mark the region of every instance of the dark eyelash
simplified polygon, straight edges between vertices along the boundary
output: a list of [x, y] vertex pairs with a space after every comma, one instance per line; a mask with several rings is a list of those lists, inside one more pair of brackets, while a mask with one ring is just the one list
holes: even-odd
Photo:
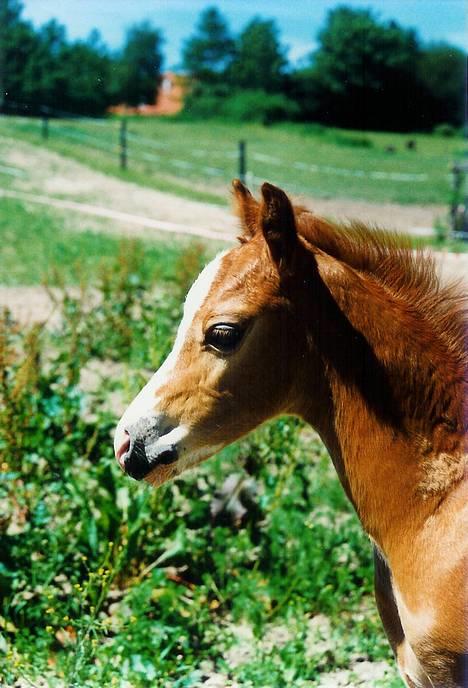
[[238, 325], [225, 323], [219, 323], [210, 327], [205, 336], [205, 344], [221, 353], [231, 353], [236, 349], [240, 342], [244, 333], [244, 332]]

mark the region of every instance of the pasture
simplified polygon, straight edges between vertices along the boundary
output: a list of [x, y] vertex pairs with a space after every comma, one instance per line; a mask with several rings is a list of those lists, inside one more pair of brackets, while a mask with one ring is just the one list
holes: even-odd
[[[184, 292], [214, 248], [210, 245], [178, 240], [124, 242], [112, 236], [86, 231], [86, 222], [72, 215], [66, 230], [60, 213], [4, 198], [0, 200], [0, 231], [2, 239], [1, 285], [45, 284], [55, 305], [54, 316], [43, 326], [24, 327], [4, 311], [1, 321], [0, 394], [1, 539], [0, 588], [3, 602], [0, 620], [0, 685], [75, 686], [194, 686], [308, 687], [332, 685], [401, 686], [373, 602], [371, 548], [337, 481], [324, 448], [311, 430], [288, 418], [270, 424], [220, 454], [197, 472], [157, 491], [133, 482], [121, 473], [113, 456], [111, 436], [117, 416], [168, 352], [179, 317]], [[73, 232], [72, 222], [79, 222], [79, 233]]]
[[[380, 203], [391, 202], [402, 204], [448, 204], [451, 196], [451, 164], [463, 155], [463, 142], [459, 137], [447, 138], [430, 135], [345, 131], [313, 125], [282, 125], [267, 127], [256, 125], [232, 125], [215, 122], [189, 122], [137, 117], [128, 118], [127, 137], [128, 170], [119, 171], [120, 121], [115, 118], [99, 120], [50, 120], [47, 140], [42, 139], [42, 124], [39, 118], [1, 117], [0, 122], [0, 135], [18, 137], [66, 155], [108, 174], [121, 175], [140, 184], [188, 197], [222, 204], [226, 203], [226, 186], [238, 172], [238, 142], [243, 139], [247, 145], [247, 182], [254, 188], [266, 178], [299, 196], [318, 198], [347, 198]], [[410, 139], [414, 142], [415, 150], [407, 149]]]

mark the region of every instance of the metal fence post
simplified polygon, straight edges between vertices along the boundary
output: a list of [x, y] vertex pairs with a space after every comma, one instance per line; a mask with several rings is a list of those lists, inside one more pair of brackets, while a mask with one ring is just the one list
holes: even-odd
[[246, 179], [246, 142], [242, 139], [239, 143], [239, 178], [242, 183], [245, 183]]
[[127, 169], [127, 120], [124, 118], [122, 118], [120, 128], [120, 167], [123, 171]]

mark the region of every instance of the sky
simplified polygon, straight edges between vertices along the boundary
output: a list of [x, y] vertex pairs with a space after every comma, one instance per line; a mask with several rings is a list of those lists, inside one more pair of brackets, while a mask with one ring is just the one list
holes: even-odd
[[181, 50], [184, 40], [192, 34], [201, 11], [208, 6], [216, 5], [225, 17], [232, 31], [236, 34], [254, 16], [275, 19], [280, 29], [282, 42], [289, 48], [288, 56], [293, 64], [305, 59], [317, 46], [316, 39], [317, 33], [324, 23], [328, 11], [340, 4], [361, 8], [372, 8], [383, 20], [394, 19], [403, 26], [415, 28], [423, 41], [445, 41], [466, 49], [468, 32], [468, 4], [465, 0], [289, 0], [177, 0], [23, 0], [24, 9], [23, 16], [38, 26], [55, 17], [66, 28], [70, 39], [86, 38], [94, 27], [99, 30], [105, 43], [112, 49], [120, 47], [124, 39], [126, 27], [147, 18], [161, 30], [165, 38], [165, 68], [176, 69], [180, 64]]

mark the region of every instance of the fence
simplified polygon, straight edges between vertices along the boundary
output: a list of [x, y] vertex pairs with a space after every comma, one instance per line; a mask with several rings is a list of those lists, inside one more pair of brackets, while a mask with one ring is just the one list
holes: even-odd
[[[198, 141], [187, 133], [188, 140], [179, 140], [167, 133], [172, 129], [179, 129], [170, 126], [148, 127], [148, 120], [98, 119], [79, 117], [52, 117], [50, 112], [43, 112], [40, 118], [5, 115], [10, 123], [22, 130], [41, 137], [46, 144], [73, 145], [85, 159], [100, 154], [108, 167], [119, 167], [123, 172], [130, 171], [149, 176], [170, 178], [171, 184], [181, 186], [190, 184], [196, 189], [225, 197], [225, 189], [233, 177], [239, 177], [253, 188], [268, 178], [296, 194], [325, 196], [336, 195], [361, 197], [363, 187], [372, 187], [376, 201], [385, 200], [382, 196], [383, 182], [394, 187], [396, 199], [400, 190], [403, 198], [409, 187], [432, 189], [421, 194], [430, 196], [435, 184], [444, 186], [449, 198], [451, 178], [447, 169], [423, 171], [415, 162], [418, 154], [413, 152], [411, 162], [406, 168], [384, 152], [380, 158], [366, 153], [338, 156], [332, 161], [326, 157], [318, 158], [299, 148], [292, 153], [287, 146], [278, 145], [275, 149], [262, 146], [260, 141], [229, 140]], [[349, 167], [331, 164], [346, 161]], [[381, 170], [373, 167], [380, 159]]]
[[[39, 118], [26, 118], [8, 115], [10, 120], [14, 120], [17, 125], [30, 130], [36, 126], [43, 140], [47, 142], [51, 136], [66, 138], [70, 139], [79, 144], [88, 145], [115, 157], [117, 163], [121, 170], [128, 170], [131, 163], [148, 162], [160, 162], [163, 157], [161, 153], [149, 152], [147, 149], [160, 151], [168, 146], [164, 143], [129, 130], [127, 118], [116, 120], [95, 119], [75, 116], [60, 119], [53, 117], [47, 112]], [[231, 161], [229, 173], [230, 177], [235, 176], [246, 182], [248, 176], [246, 164], [247, 147], [245, 141], [239, 140], [236, 152], [232, 151], [227, 152], [225, 158]], [[209, 165], [198, 164], [194, 161], [182, 160], [176, 157], [171, 160], [165, 155], [165, 162], [181, 170], [197, 170], [211, 177], [224, 177], [227, 171], [226, 166], [220, 167]], [[100, 127], [104, 135], [91, 134], [87, 131], [79, 130], [82, 125], [88, 126], [92, 125]], [[201, 157], [213, 155], [213, 151], [197, 148], [191, 152], [196, 157]], [[116, 138], [113, 142], [111, 136]]]
[[468, 239], [468, 162], [465, 161], [454, 165], [452, 169], [453, 177], [453, 194], [450, 211], [451, 227], [453, 235], [458, 238]]

